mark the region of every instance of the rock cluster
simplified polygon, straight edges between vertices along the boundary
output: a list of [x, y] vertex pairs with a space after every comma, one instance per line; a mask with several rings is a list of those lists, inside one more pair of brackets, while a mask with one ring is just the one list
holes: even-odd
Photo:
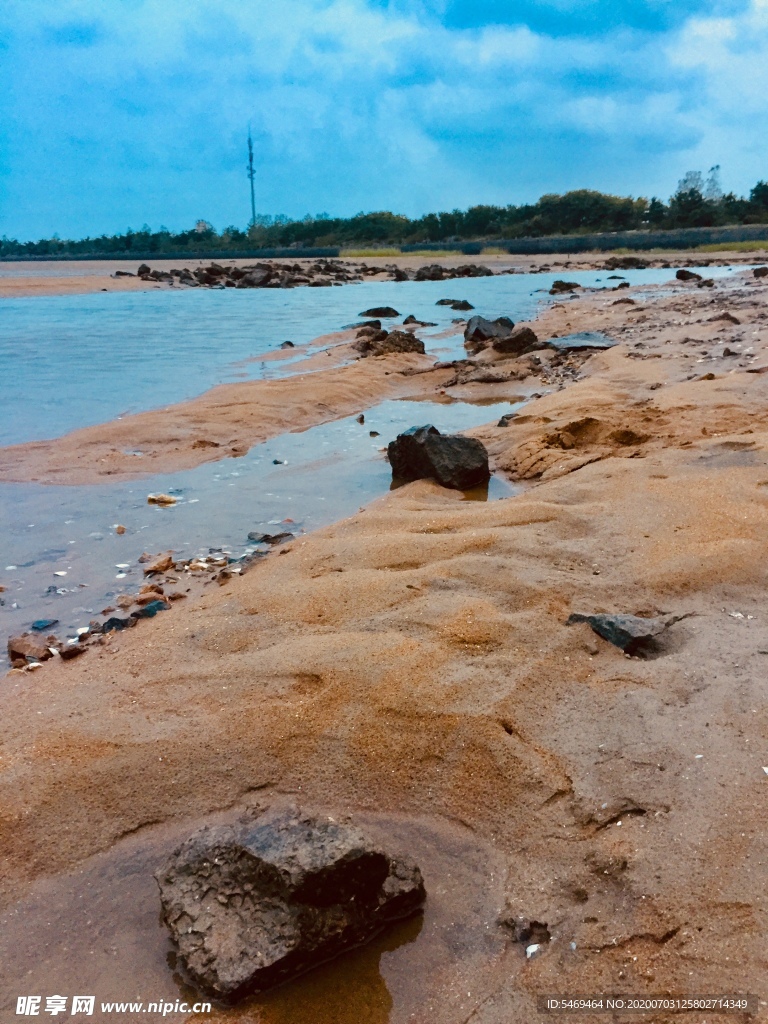
[[357, 333], [357, 340], [354, 344], [354, 348], [359, 352], [361, 357], [389, 355], [395, 353], [412, 353], [425, 354], [424, 342], [409, 332], [394, 330], [390, 332], [372, 326], [360, 328]]
[[464, 331], [465, 345], [469, 353], [476, 353], [490, 347], [500, 354], [517, 356], [544, 347], [530, 327], [516, 327], [513, 321], [507, 317], [500, 317], [495, 320], [490, 321], [480, 316], [473, 316], [468, 322]]
[[[153, 269], [146, 264], [140, 264], [136, 276], [145, 281], [192, 287], [231, 288], [290, 288], [300, 286], [323, 287], [358, 282], [364, 278], [384, 274], [394, 281], [420, 281], [493, 276], [493, 271], [480, 265], [468, 264], [457, 267], [427, 266], [414, 270], [406, 270], [393, 265], [378, 267], [333, 259], [324, 259], [291, 264], [284, 262], [264, 261], [240, 267], [231, 265], [226, 267], [214, 262], [204, 267], [163, 270]], [[134, 276], [122, 271], [117, 271], [115, 277]]]
[[426, 895], [420, 868], [405, 859], [391, 857], [355, 827], [327, 818], [290, 811], [229, 826], [205, 827], [180, 846], [156, 875], [165, 921], [178, 948], [180, 961], [192, 983], [204, 992], [229, 1003], [293, 977], [368, 940], [393, 921], [411, 915], [423, 905]]
[[479, 440], [458, 435], [443, 435], [432, 424], [409, 428], [388, 445], [388, 456], [392, 469], [393, 479], [404, 482], [420, 479], [435, 479], [441, 486], [461, 490], [468, 490], [486, 483], [490, 476], [488, 454], [483, 444]]

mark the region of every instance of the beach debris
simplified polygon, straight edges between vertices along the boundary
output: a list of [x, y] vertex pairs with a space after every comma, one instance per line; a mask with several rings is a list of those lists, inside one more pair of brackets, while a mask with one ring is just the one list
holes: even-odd
[[155, 873], [164, 917], [185, 972], [198, 989], [229, 1003], [274, 986], [367, 941], [392, 922], [414, 914], [423, 905], [426, 895], [421, 871], [408, 859], [390, 856], [355, 826], [292, 809], [229, 825], [205, 826], [175, 850], [164, 867]]
[[174, 564], [174, 558], [172, 552], [167, 553], [155, 556], [153, 560], [146, 564], [143, 571], [145, 576], [166, 572], [172, 568]]
[[679, 268], [676, 273], [676, 279], [684, 282], [695, 281], [702, 281], [702, 275], [696, 273], [683, 268]]
[[42, 632], [51, 628], [59, 623], [59, 619], [38, 619], [31, 624], [31, 630], [35, 632]]
[[168, 506], [173, 505], [177, 502], [177, 498], [171, 495], [162, 493], [152, 494], [147, 496], [147, 503], [162, 506]]
[[374, 307], [360, 313], [359, 315], [364, 317], [387, 318], [394, 318], [400, 315], [398, 311], [392, 307], [388, 306], [382, 306], [380, 307]]
[[571, 282], [560, 279], [558, 279], [553, 282], [549, 292], [551, 295], [571, 293], [581, 288], [582, 286], [575, 282]]
[[461, 490], [468, 490], [486, 482], [490, 476], [488, 454], [483, 444], [479, 440], [458, 435], [443, 435], [431, 424], [409, 428], [388, 445], [387, 452], [392, 469], [393, 479], [405, 482], [423, 478], [436, 480], [441, 486]]
[[649, 653], [655, 652], [657, 648], [657, 637], [678, 619], [652, 618], [622, 614], [586, 614], [574, 613], [569, 616], [566, 625], [584, 622], [588, 624], [597, 634], [628, 654]]

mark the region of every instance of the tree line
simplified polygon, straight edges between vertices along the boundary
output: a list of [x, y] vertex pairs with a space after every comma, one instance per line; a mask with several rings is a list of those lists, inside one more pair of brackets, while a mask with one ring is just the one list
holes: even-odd
[[140, 230], [79, 240], [45, 239], [35, 242], [21, 242], [3, 237], [0, 241], [0, 256], [110, 255], [225, 252], [258, 248], [382, 246], [442, 242], [484, 241], [492, 244], [494, 240], [635, 230], [657, 230], [762, 223], [768, 223], [768, 181], [758, 181], [746, 198], [723, 192], [719, 182], [719, 168], [713, 167], [706, 178], [701, 172], [687, 172], [669, 201], [616, 196], [587, 189], [542, 196], [536, 203], [504, 206], [480, 205], [461, 211], [430, 213], [414, 219], [389, 212], [360, 213], [350, 218], [333, 218], [324, 213], [294, 221], [284, 216], [260, 216], [245, 230], [230, 226], [218, 232], [207, 221], [198, 221], [194, 228], [180, 232], [145, 227]]

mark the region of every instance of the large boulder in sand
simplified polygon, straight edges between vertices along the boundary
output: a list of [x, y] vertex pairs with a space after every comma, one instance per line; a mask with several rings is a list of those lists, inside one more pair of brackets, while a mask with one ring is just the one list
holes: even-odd
[[623, 614], [588, 614], [574, 613], [569, 616], [566, 625], [585, 622], [600, 636], [629, 654], [646, 654], [655, 652], [658, 648], [658, 638], [672, 623], [666, 618], [652, 618]]
[[401, 434], [388, 445], [388, 454], [394, 479], [405, 481], [420, 479], [434, 479], [442, 486], [460, 490], [467, 490], [486, 483], [490, 476], [488, 455], [484, 446], [479, 440], [458, 435], [442, 435], [432, 424], [413, 427]]
[[370, 939], [390, 922], [412, 914], [425, 902], [424, 882], [417, 866], [407, 860], [390, 857], [353, 825], [292, 811], [227, 826], [205, 827], [180, 846], [157, 876], [164, 917], [190, 980], [203, 992], [230, 1003], [250, 993], [267, 989]]

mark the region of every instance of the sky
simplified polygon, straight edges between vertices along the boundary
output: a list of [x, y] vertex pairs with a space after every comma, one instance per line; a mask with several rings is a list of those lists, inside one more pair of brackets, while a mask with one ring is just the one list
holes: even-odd
[[587, 187], [617, 194], [669, 197], [684, 172], [720, 164], [724, 189], [744, 194], [768, 172], [768, 0], [407, 0], [2, 0], [0, 7], [0, 237], [76, 237], [142, 228], [182, 230], [205, 218], [217, 228], [246, 225], [250, 217], [246, 138], [250, 123], [256, 152], [256, 211], [295, 218], [322, 213], [344, 216], [383, 208], [412, 216], [484, 203], [507, 205], [535, 201], [541, 194]]

